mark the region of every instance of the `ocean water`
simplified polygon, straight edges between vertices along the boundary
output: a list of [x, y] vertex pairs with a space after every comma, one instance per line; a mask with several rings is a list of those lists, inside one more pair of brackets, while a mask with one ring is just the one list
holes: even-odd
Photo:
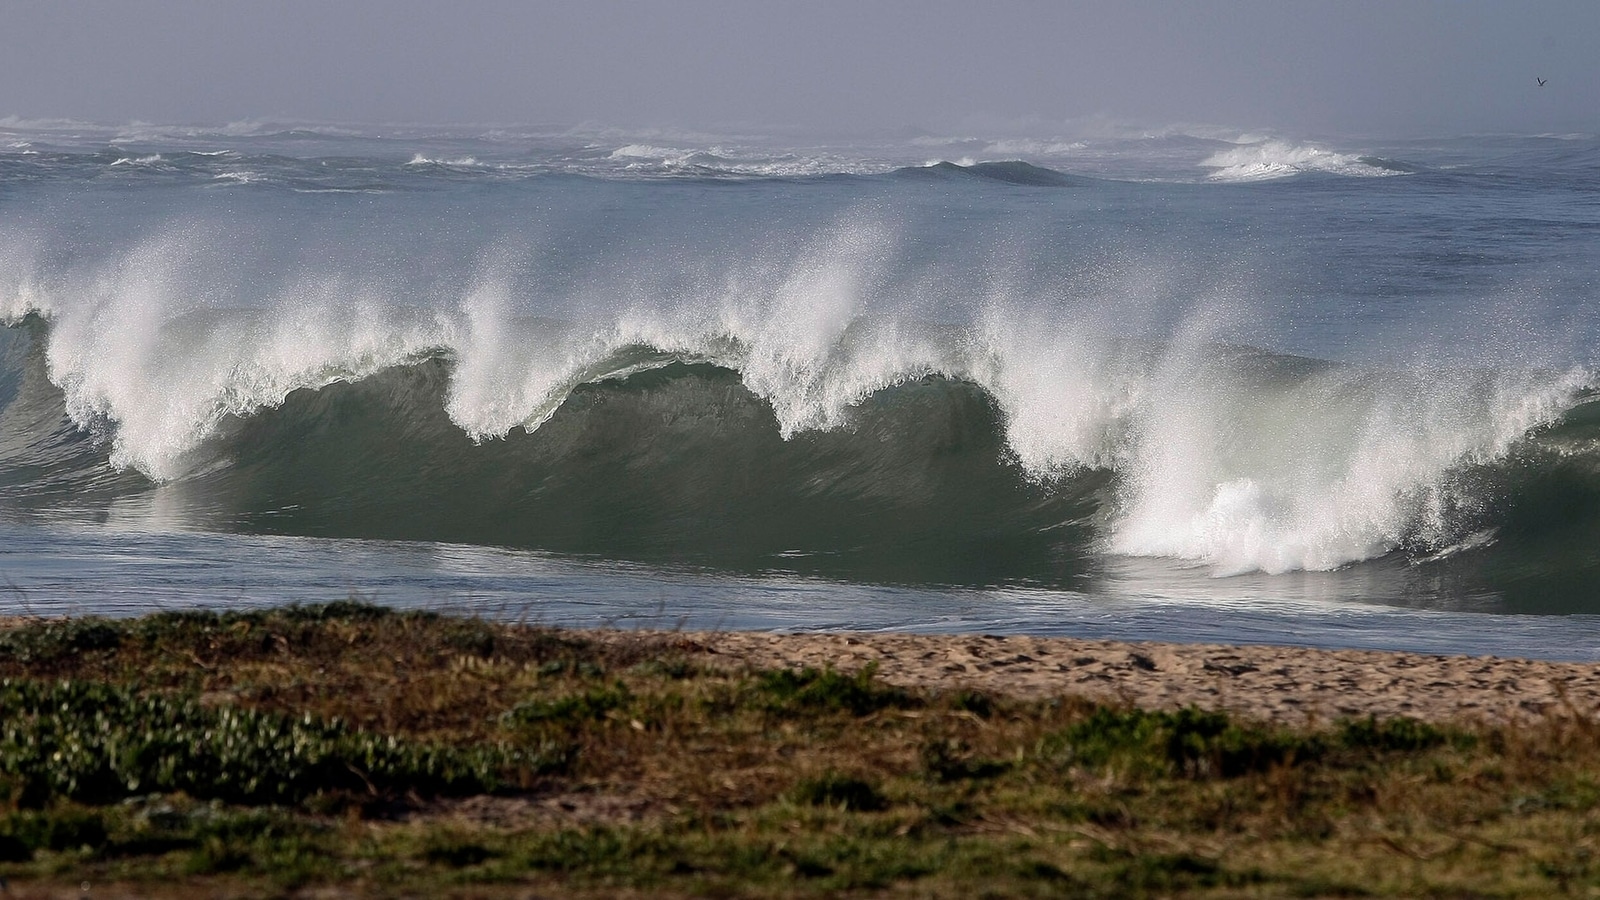
[[239, 125], [218, 129], [0, 121], [0, 611], [130, 614], [152, 609], [336, 599], [349, 596], [564, 624], [996, 631], [1600, 658], [1600, 139], [1593, 135], [1487, 136], [1385, 143], [1177, 130], [1068, 139], [912, 135], [854, 140], [539, 129], [484, 131]]

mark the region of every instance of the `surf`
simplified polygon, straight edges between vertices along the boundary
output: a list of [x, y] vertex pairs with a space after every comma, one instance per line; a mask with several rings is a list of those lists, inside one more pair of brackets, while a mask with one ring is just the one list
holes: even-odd
[[[1562, 271], [1509, 287], [1489, 275], [1550, 251], [1548, 243], [1478, 248], [1469, 228], [1446, 259], [1411, 247], [1392, 271], [1364, 223], [1406, 191], [1428, 198], [1468, 179], [1287, 178], [1260, 185], [1118, 182], [1020, 161], [842, 168], [821, 157], [769, 158], [833, 174], [818, 177], [596, 178], [592, 166], [654, 160], [671, 146], [587, 144], [511, 161], [491, 140], [478, 139], [328, 160], [332, 176], [275, 146], [131, 149], [38, 161], [60, 180], [13, 180], [0, 237], [0, 309], [9, 321], [0, 387], [0, 487], [20, 514], [148, 515], [220, 531], [454, 542], [750, 572], [786, 571], [855, 581], [1092, 589], [1130, 560], [1155, 561], [1167, 584], [1316, 573], [1388, 573], [1408, 590], [1536, 597], [1542, 584], [1577, 603], [1590, 561], [1592, 372], [1571, 319], [1573, 283]], [[1284, 162], [1325, 177], [1341, 166], [1394, 167], [1265, 143], [1214, 168]], [[217, 166], [276, 172], [272, 178], [213, 186]], [[1306, 232], [1306, 208], [1333, 218]], [[1515, 315], [1496, 294], [1516, 288]], [[723, 167], [738, 153], [691, 164]]]

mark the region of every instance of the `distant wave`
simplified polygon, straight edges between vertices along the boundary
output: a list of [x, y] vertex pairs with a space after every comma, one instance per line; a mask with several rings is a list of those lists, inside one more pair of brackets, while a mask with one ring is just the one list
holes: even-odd
[[629, 144], [615, 149], [608, 155], [613, 159], [627, 159], [631, 160], [644, 159], [655, 160], [678, 159], [688, 156], [691, 152], [673, 148], [666, 148], [643, 144]]
[[1269, 140], [1234, 147], [1216, 152], [1200, 164], [1204, 168], [1211, 169], [1209, 176], [1212, 180], [1233, 182], [1272, 180], [1310, 173], [1318, 173], [1352, 177], [1382, 177], [1405, 174], [1410, 170], [1396, 163], [1372, 157], [1334, 152], [1312, 145], [1299, 145], [1281, 141]]
[[603, 175], [620, 173], [649, 177], [755, 178], [800, 178], [830, 175], [869, 174], [887, 170], [890, 166], [882, 162], [825, 151], [808, 154], [762, 148], [715, 145], [700, 150], [635, 143], [615, 148], [605, 157], [607, 162], [619, 164], [620, 168], [593, 168], [580, 170], [587, 174]]
[[[376, 173], [395, 166], [412, 178], [457, 178], [467, 170], [487, 178], [514, 179], [559, 174], [616, 179], [775, 179], [884, 174], [932, 158], [957, 165], [1006, 161], [1030, 165], [1066, 176], [1139, 181], [1253, 181], [1313, 173], [1366, 177], [1414, 171], [1406, 162], [1327, 149], [1313, 144], [1245, 135], [1224, 143], [1205, 129], [1112, 130], [1094, 138], [1038, 138], [930, 137], [795, 147], [757, 136], [729, 137], [685, 133], [629, 134], [611, 129], [443, 129], [414, 126], [378, 130], [314, 123], [255, 121], [213, 127], [14, 120], [0, 119], [0, 131], [16, 154], [41, 152], [79, 158], [114, 156], [103, 163], [124, 169], [152, 166], [168, 177], [214, 180], [223, 161], [271, 157], [275, 168], [300, 170], [257, 182], [284, 185], [296, 179], [320, 181], [338, 178], [357, 160]], [[314, 189], [359, 190], [379, 187], [372, 185], [317, 184]]]
[[112, 166], [141, 166], [157, 164], [163, 162], [163, 157], [159, 154], [150, 154], [150, 155], [138, 157], [121, 157], [114, 160], [109, 164]]
[[1065, 187], [1084, 184], [1087, 180], [1018, 160], [989, 162], [965, 162], [959, 163], [940, 161], [921, 166], [905, 167], [895, 170], [894, 174], [906, 177], [969, 177], [1016, 185], [1051, 187]]
[[227, 171], [218, 173], [214, 177], [216, 181], [245, 185], [261, 183], [267, 178], [260, 173], [248, 171]]
[[476, 158], [468, 156], [453, 158], [430, 158], [418, 152], [406, 165], [411, 166], [435, 166], [464, 168], [477, 167], [481, 165]]

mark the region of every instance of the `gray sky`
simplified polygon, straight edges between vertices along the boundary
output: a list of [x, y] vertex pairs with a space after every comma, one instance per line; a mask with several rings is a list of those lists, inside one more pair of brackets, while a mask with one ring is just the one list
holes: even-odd
[[1487, 131], [1600, 131], [1600, 3], [1595, 0], [1386, 0], [1238, 0], [1234, 2], [1030, 2], [975, 0], [921, 2], [714, 0], [664, 2], [409, 0], [185, 0], [96, 2], [0, 0], [0, 116], [198, 124], [269, 118], [357, 122], [598, 124], [680, 128], [788, 127], [818, 133], [883, 128], [1061, 131], [1093, 117], [1153, 127], [1182, 123], [1331, 135], [1432, 135]]

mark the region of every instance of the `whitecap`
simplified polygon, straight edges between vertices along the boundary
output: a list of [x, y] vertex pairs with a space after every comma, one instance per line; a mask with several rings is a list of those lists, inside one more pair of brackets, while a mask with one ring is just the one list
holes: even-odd
[[1213, 180], [1241, 182], [1279, 179], [1309, 173], [1322, 173], [1353, 177], [1381, 177], [1403, 174], [1399, 168], [1374, 164], [1371, 157], [1337, 152], [1308, 144], [1294, 144], [1277, 139], [1239, 144], [1213, 154], [1199, 165], [1210, 170], [1209, 178]]

